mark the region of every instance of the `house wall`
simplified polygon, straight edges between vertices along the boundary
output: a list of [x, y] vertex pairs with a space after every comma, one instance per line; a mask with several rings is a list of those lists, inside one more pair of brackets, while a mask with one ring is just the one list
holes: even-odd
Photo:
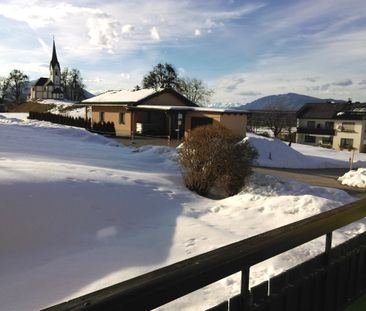
[[220, 124], [232, 131], [235, 134], [241, 137], [245, 137], [246, 133], [246, 127], [247, 119], [246, 115], [232, 114], [225, 114], [209, 112], [190, 111], [186, 113], [185, 120], [185, 131], [184, 135], [186, 136], [191, 130], [191, 123], [192, 117], [201, 117], [201, 118], [205, 117], [213, 119], [213, 124]]
[[[362, 152], [366, 151], [364, 141], [366, 137], [365, 136], [365, 121], [361, 120], [334, 120], [335, 124], [336, 134], [334, 137], [333, 144], [333, 148], [337, 150], [340, 150], [341, 143], [341, 139], [344, 138], [349, 139], [353, 139], [353, 147], [354, 147], [356, 151]], [[349, 132], [347, 131], [342, 131], [342, 123], [345, 122], [352, 122], [355, 124], [354, 127], [354, 131]]]
[[307, 122], [310, 121], [314, 121], [315, 123], [315, 127], [316, 129], [319, 125], [320, 127], [321, 128], [325, 128], [325, 123], [328, 122], [335, 122], [335, 120], [331, 119], [298, 119], [298, 127], [307, 127]]
[[34, 99], [44, 99], [45, 97], [44, 98], [44, 93], [43, 86], [33, 86], [31, 90], [31, 98]]
[[185, 129], [184, 136], [186, 137], [192, 129], [191, 128], [191, 123], [192, 117], [198, 117], [202, 118], [204, 117], [213, 119], [213, 125], [216, 124], [220, 124], [220, 114], [209, 113], [203, 112], [194, 111], [190, 111], [186, 113], [185, 118]]
[[[100, 112], [104, 112], [104, 122], [113, 122], [115, 127], [117, 137], [118, 136], [131, 136], [131, 112], [126, 110], [126, 106], [115, 106], [117, 107], [109, 106], [92, 106], [92, 122], [100, 122]], [[119, 113], [124, 111], [125, 115], [125, 124], [119, 124]]]
[[163, 93], [161, 94], [153, 97], [147, 100], [143, 101], [142, 105], [155, 105], [174, 106], [187, 106], [187, 103], [183, 100], [176, 96], [170, 93]]
[[[296, 138], [296, 143], [302, 144], [313, 145], [324, 145], [324, 139], [326, 139], [330, 136], [324, 136], [312, 134], [309, 134], [297, 133]], [[314, 143], [306, 142], [305, 140], [305, 136], [313, 136], [315, 137], [315, 141]]]
[[245, 137], [246, 135], [247, 116], [245, 114], [239, 115], [241, 114], [222, 114], [221, 117], [220, 123], [224, 126], [230, 130], [236, 135], [240, 136], [241, 137]]
[[[327, 143], [324, 142], [328, 141], [330, 136], [328, 135], [315, 134], [311, 134], [297, 133], [296, 136], [296, 142], [302, 144], [315, 145], [332, 146]], [[297, 119], [297, 126], [300, 127], [304, 128], [308, 128], [308, 121], [314, 121], [315, 124], [314, 129], [326, 129], [326, 122], [333, 122], [334, 124], [332, 128], [334, 129], [335, 127], [335, 120], [333, 119]], [[316, 142], [312, 143], [305, 141], [305, 136], [310, 136], [315, 137], [315, 141]], [[333, 145], [334, 143], [334, 137], [333, 139]]]
[[[366, 152], [366, 120], [347, 120], [325, 119], [298, 119], [298, 127], [302, 127], [307, 128], [308, 121], [315, 121], [315, 128], [317, 128], [319, 124], [321, 128], [325, 128], [325, 122], [333, 122], [334, 124], [335, 135], [333, 137], [333, 141], [332, 148], [336, 150], [341, 150], [341, 139], [353, 139], [353, 146], [357, 152]], [[297, 133], [296, 143], [307, 144], [313, 144], [305, 141], [305, 136], [307, 135], [315, 137], [314, 145], [320, 145], [323, 143], [323, 139], [322, 135], [309, 134]], [[354, 122], [354, 131], [345, 131], [342, 125], [345, 122]]]

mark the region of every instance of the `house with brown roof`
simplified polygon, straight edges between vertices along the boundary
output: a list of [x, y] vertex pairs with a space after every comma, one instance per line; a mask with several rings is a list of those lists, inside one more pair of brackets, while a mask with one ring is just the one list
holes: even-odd
[[220, 124], [224, 126], [240, 137], [245, 137], [246, 133], [246, 125], [247, 119], [246, 112], [230, 109], [218, 109], [201, 107], [189, 100], [179, 93], [171, 89], [158, 90], [150, 89], [141, 89], [143, 90], [129, 91], [125, 90], [115, 91], [109, 91], [81, 102], [86, 108], [86, 115], [87, 119], [91, 119], [92, 123], [105, 122], [113, 122], [117, 136], [132, 137], [135, 135], [145, 135], [172, 138], [181, 138], [194, 128], [202, 125], [215, 124]]
[[336, 150], [354, 150], [360, 152], [366, 152], [366, 103], [313, 103], [304, 105], [297, 113], [297, 143], [316, 145], [332, 148]]

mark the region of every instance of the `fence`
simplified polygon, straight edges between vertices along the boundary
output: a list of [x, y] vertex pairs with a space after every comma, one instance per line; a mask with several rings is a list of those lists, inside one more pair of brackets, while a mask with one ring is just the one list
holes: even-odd
[[98, 133], [106, 135], [115, 136], [116, 134], [115, 127], [113, 122], [97, 122], [99, 123], [94, 122], [92, 123], [90, 119], [86, 120], [80, 117], [76, 118], [68, 116], [65, 116], [57, 114], [36, 112], [29, 112], [29, 119], [34, 119], [38, 120], [51, 122], [53, 123], [71, 126], [77, 127], [84, 128], [92, 132]]
[[[358, 220], [366, 216], [366, 198], [340, 207], [214, 250], [137, 277], [44, 310], [50, 311], [81, 310], [151, 310], [237, 272], [241, 272], [241, 293], [234, 297], [211, 309], [211, 311], [262, 310], [294, 311], [299, 310], [340, 310], [352, 300], [366, 291], [366, 236], [362, 234], [338, 247], [332, 248], [332, 231]], [[325, 252], [317, 257], [249, 290], [249, 272], [251, 266], [324, 235], [326, 240]]]

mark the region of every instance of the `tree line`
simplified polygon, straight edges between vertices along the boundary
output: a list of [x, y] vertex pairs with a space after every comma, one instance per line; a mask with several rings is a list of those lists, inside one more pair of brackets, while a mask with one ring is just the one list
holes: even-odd
[[[143, 88], [152, 88], [156, 90], [161, 89], [173, 89], [180, 93], [193, 102], [199, 104], [205, 104], [209, 102], [214, 90], [208, 88], [203, 81], [199, 79], [181, 76], [172, 64], [166, 63], [159, 63], [149, 72], [143, 77], [141, 85], [136, 85], [133, 90], [139, 90]], [[0, 106], [8, 102], [12, 102], [19, 103], [25, 100], [26, 95], [24, 91], [29, 85], [30, 81], [28, 75], [17, 69], [13, 69], [7, 77], [0, 77]], [[84, 89], [85, 87], [84, 80], [79, 70], [75, 68], [70, 69], [66, 67], [61, 74], [61, 84], [64, 94], [64, 98], [69, 100], [78, 101], [85, 99]]]
[[173, 89], [180, 93], [193, 102], [199, 104], [204, 104], [208, 103], [213, 93], [213, 90], [208, 88], [203, 82], [204, 81], [194, 78], [184, 77], [180, 76], [175, 68], [172, 64], [166, 63], [159, 63], [148, 73], [144, 76], [142, 82], [141, 86], [138, 85], [133, 89], [138, 90], [142, 88], [152, 88], [156, 90], [161, 89]]
[[[10, 102], [20, 103], [26, 99], [25, 89], [30, 85], [29, 77], [25, 73], [17, 69], [13, 69], [7, 77], [0, 77], [0, 105], [4, 105], [6, 103], [12, 103]], [[63, 70], [61, 74], [61, 84], [64, 94], [64, 98], [68, 100], [79, 101], [84, 99], [85, 97], [83, 89], [85, 85], [83, 81], [83, 78], [79, 70], [74, 68], [70, 69], [69, 70], [66, 66]]]

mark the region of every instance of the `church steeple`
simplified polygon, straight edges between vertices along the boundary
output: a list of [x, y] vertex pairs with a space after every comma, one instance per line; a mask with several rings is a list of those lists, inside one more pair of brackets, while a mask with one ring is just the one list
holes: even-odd
[[60, 65], [57, 58], [56, 48], [55, 44], [55, 40], [53, 38], [53, 46], [52, 57], [49, 68], [50, 72], [50, 76], [49, 78], [53, 83], [55, 87], [60, 87], [61, 83], [61, 70]]
[[57, 57], [56, 49], [55, 44], [55, 42], [53, 38], [53, 47], [52, 58], [50, 64], [51, 67], [54, 68], [55, 68], [55, 65], [59, 65], [57, 66], [60, 67]]

